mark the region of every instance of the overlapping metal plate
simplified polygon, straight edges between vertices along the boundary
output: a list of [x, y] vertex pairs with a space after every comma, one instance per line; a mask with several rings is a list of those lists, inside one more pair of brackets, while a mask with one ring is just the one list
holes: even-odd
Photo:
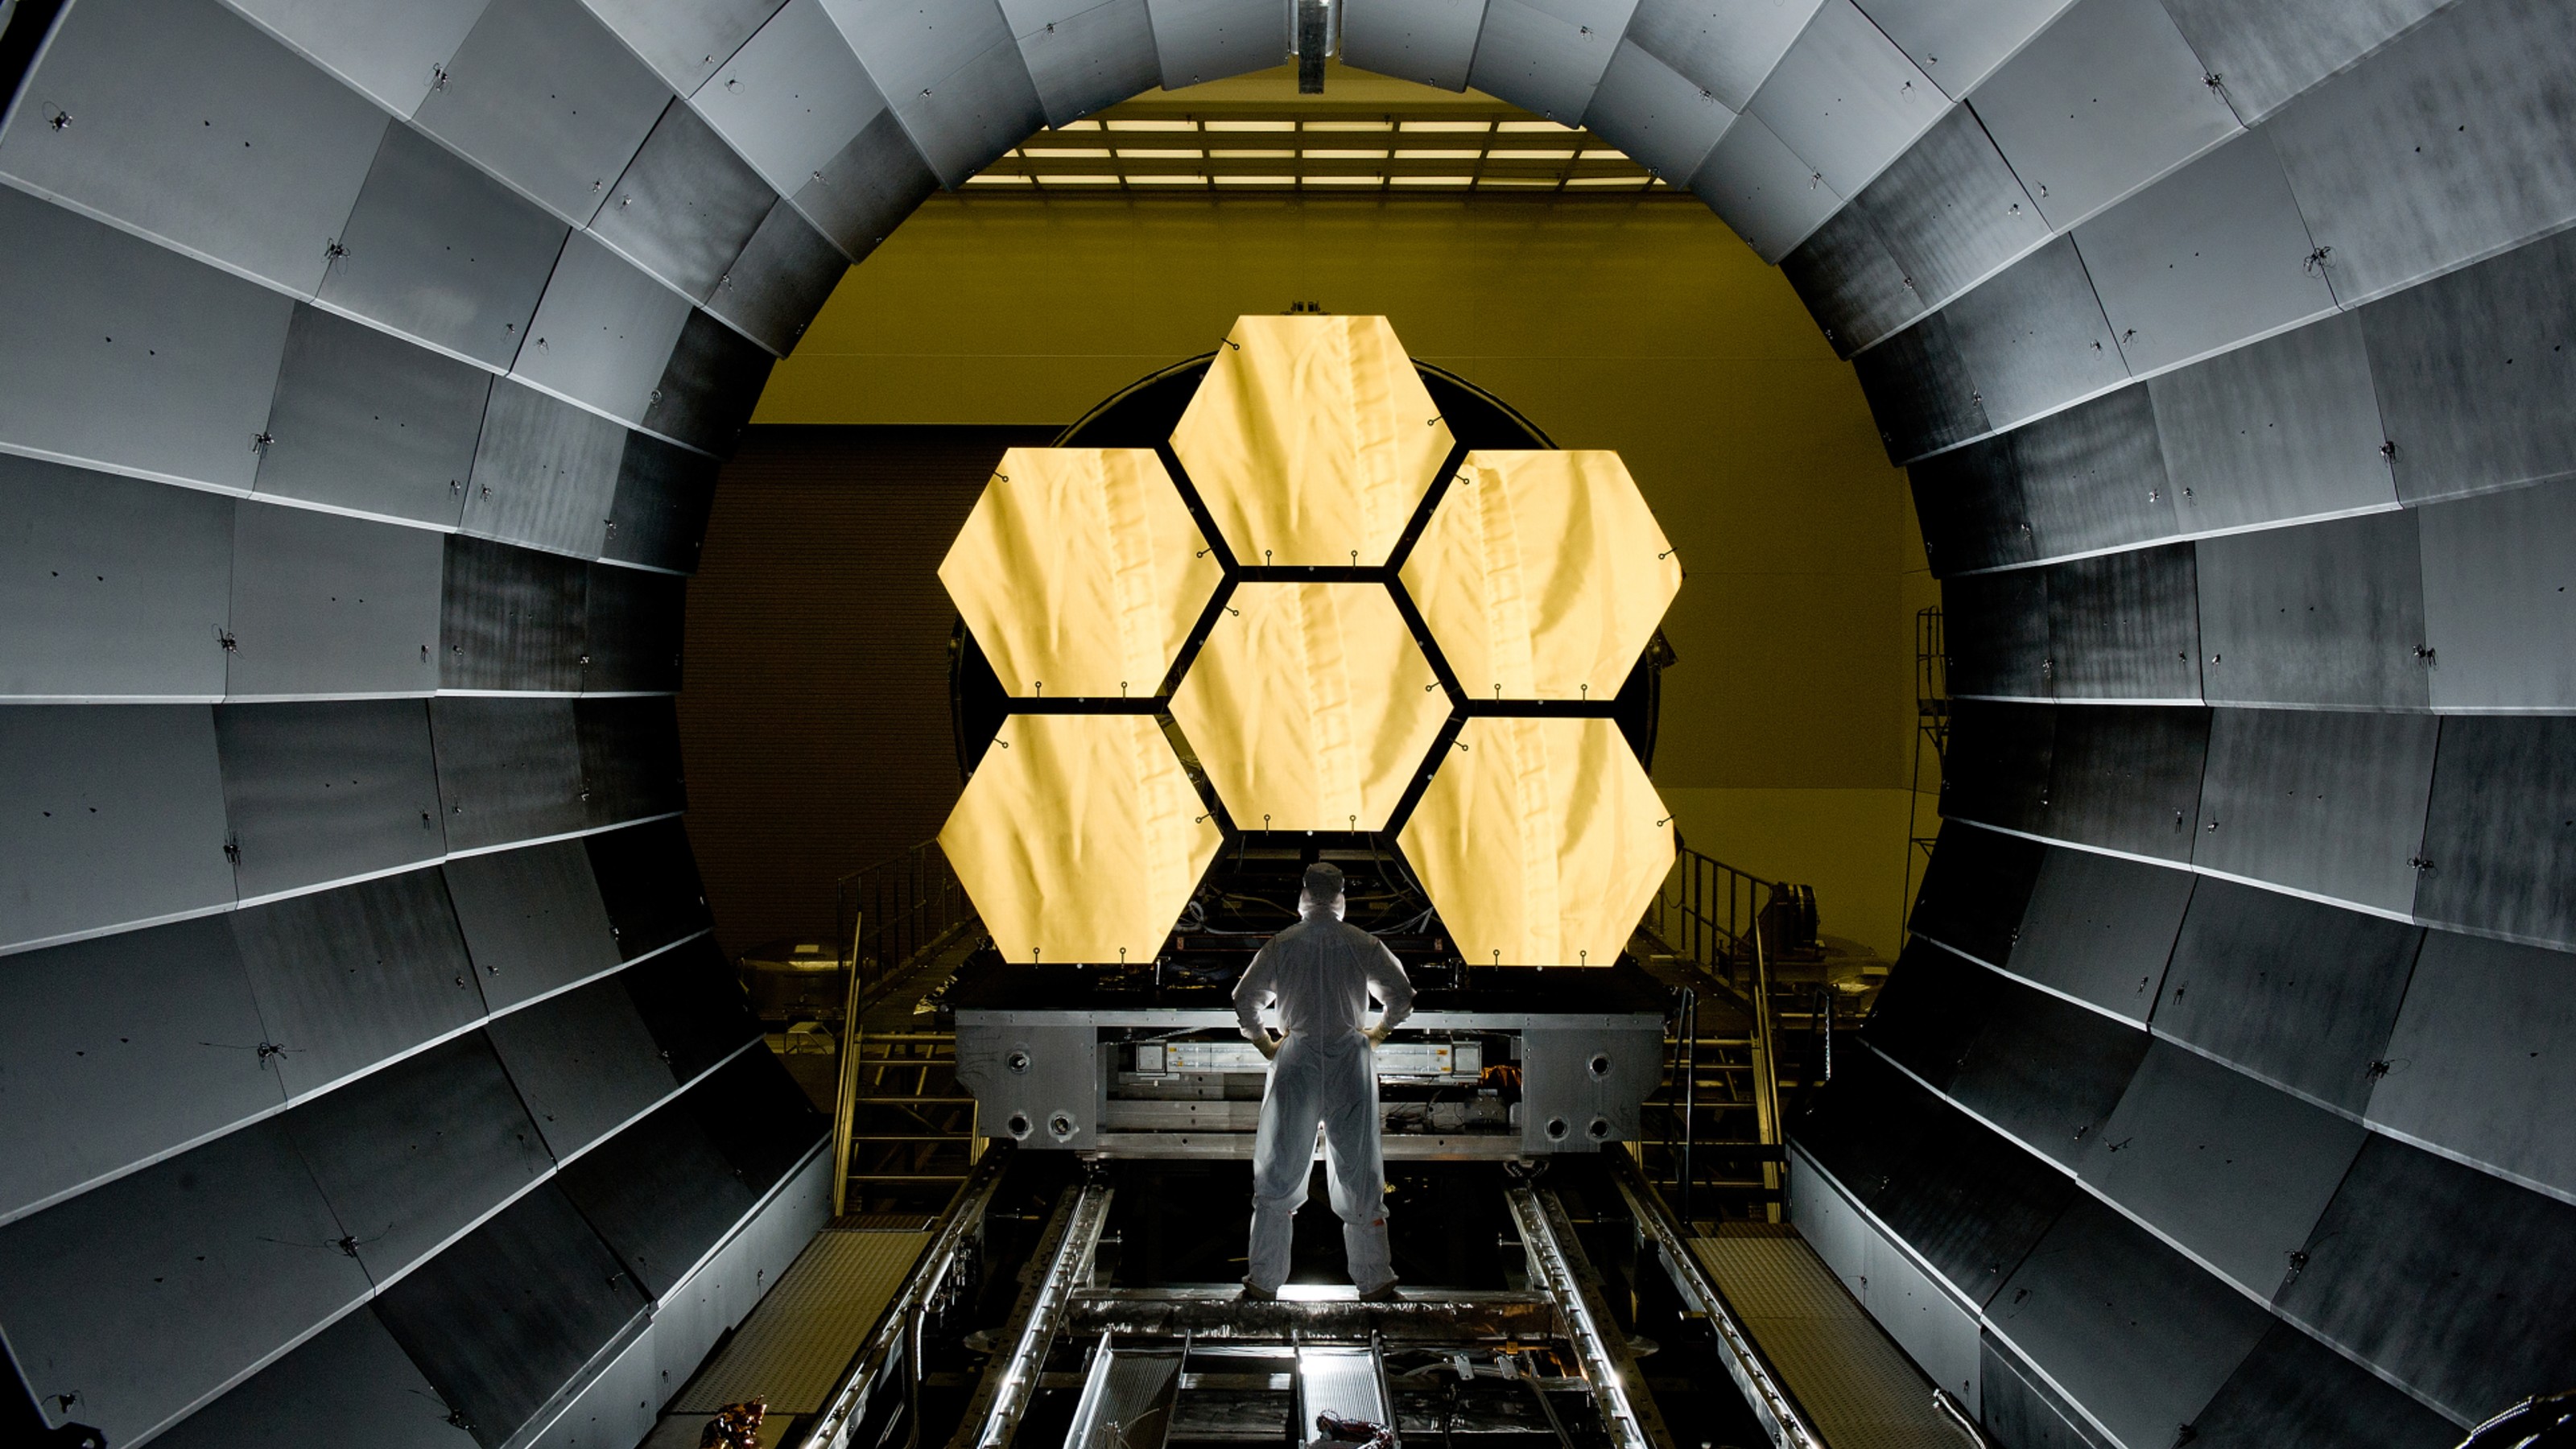
[[2191, 858], [2200, 867], [2404, 916], [2416, 901], [2428, 793], [2434, 777], [2436, 720], [2427, 715], [2339, 711], [2227, 709], [2213, 714], [2208, 765]]
[[0, 537], [0, 616], [20, 622], [0, 636], [0, 697], [27, 700], [221, 697], [227, 668], [220, 640], [229, 612], [234, 500], [216, 495], [10, 456], [0, 456], [0, 503], [13, 523]]
[[620, 959], [586, 852], [578, 841], [559, 841], [512, 850], [453, 858], [442, 867], [450, 899], [487, 1005], [496, 1013], [618, 967]]
[[304, 1098], [480, 1020], [487, 1012], [439, 872], [431, 868], [244, 909], [230, 918], [234, 940], [261, 1012], [269, 1063], [291, 1097]]

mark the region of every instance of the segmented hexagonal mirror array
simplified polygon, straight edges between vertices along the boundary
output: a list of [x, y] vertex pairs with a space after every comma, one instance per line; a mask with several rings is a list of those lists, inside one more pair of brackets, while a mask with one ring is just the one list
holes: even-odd
[[[1680, 584], [1680, 564], [1616, 453], [1458, 449], [1420, 376], [1384, 317], [1242, 317], [1215, 356], [1170, 439], [1179, 479], [1145, 449], [1015, 449], [1003, 460], [940, 572], [1016, 710], [974, 772], [940, 839], [1003, 952], [1014, 960], [1103, 963], [1152, 957], [1218, 849], [1220, 815], [1237, 830], [1379, 832], [1391, 827], [1465, 958], [1474, 964], [1606, 965], [1615, 959], [1673, 858], [1669, 816], [1608, 710]], [[1156, 716], [1165, 710], [1203, 767], [1214, 804], [1197, 793]]]

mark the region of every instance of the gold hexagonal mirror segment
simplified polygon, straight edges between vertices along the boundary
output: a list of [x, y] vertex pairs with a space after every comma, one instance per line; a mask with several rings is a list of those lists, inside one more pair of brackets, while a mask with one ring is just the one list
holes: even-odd
[[1676, 852], [1668, 812], [1613, 721], [1607, 719], [1479, 717], [1467, 721], [1459, 745], [1445, 754], [1399, 836], [1399, 844], [1428, 891], [1462, 957], [1472, 965], [1608, 966], [1618, 958], [1670, 868]]
[[1015, 448], [1006, 453], [941, 565], [939, 575], [1007, 693], [1016, 697], [1148, 697], [1155, 694], [1222, 577], [1221, 568], [1157, 455], [1149, 449]]
[[1382, 566], [1453, 446], [1453, 438], [1390, 324], [1383, 316], [1242, 316], [1226, 340], [1172, 435], [1172, 448], [1239, 563], [1248, 566]]
[[1680, 564], [1618, 454], [1607, 451], [1479, 451], [1468, 454], [1399, 574], [1462, 688], [1474, 699], [1610, 699], [1626, 680], [1681, 583]]
[[1382, 830], [1449, 714], [1451, 705], [1386, 588], [1376, 583], [1246, 582], [1236, 588], [1173, 698], [1172, 711], [1237, 827], [1246, 830]]
[[1153, 717], [1133, 714], [1011, 716], [983, 757], [937, 839], [1002, 954], [1015, 962], [1104, 964], [1153, 959], [1222, 842], [1221, 833]]

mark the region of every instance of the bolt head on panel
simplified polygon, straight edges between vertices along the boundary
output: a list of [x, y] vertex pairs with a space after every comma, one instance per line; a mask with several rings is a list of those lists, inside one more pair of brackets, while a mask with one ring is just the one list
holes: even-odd
[[1472, 451], [1445, 493], [1399, 575], [1469, 699], [1612, 699], [1625, 682], [1681, 584], [1681, 566], [1624, 464], [1614, 451]]
[[1003, 955], [1016, 962], [1105, 964], [1152, 961], [1221, 844], [1221, 834], [1154, 718], [1141, 714], [1013, 715], [979, 764], [937, 839]]
[[1222, 578], [1221, 568], [1156, 454], [1148, 449], [1015, 448], [1006, 453], [941, 565], [939, 575], [1007, 693], [1020, 698], [1153, 697]]
[[1429, 893], [1464, 960], [1473, 965], [1608, 966], [1616, 960], [1676, 858], [1669, 813], [1612, 719], [1489, 717], [1468, 719], [1456, 747], [1446, 752], [1399, 836], [1400, 847]]
[[1386, 318], [1370, 316], [1285, 315], [1240, 317], [1172, 434], [1170, 444], [1238, 561], [1245, 566], [1382, 567], [1453, 446], [1452, 435]]
[[1173, 699], [1172, 712], [1239, 829], [1369, 831], [1383, 829], [1450, 713], [1451, 704], [1386, 588], [1374, 583], [1260, 582], [1239, 584]]

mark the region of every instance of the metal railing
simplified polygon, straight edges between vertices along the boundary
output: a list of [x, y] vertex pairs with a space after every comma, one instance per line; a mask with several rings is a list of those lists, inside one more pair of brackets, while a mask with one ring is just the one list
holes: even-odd
[[1916, 620], [1916, 679], [1917, 727], [1914, 733], [1908, 785], [1908, 835], [1899, 920], [1903, 921], [1912, 910], [1918, 872], [1928, 864], [1935, 838], [1924, 833], [1921, 812], [1924, 759], [1928, 749], [1932, 762], [1936, 798], [1945, 780], [1949, 709], [1945, 622], [1941, 606], [1919, 609]]
[[[1693, 964], [1743, 1002], [1750, 1016], [1752, 1091], [1758, 1142], [1765, 1151], [1761, 1178], [1776, 1221], [1781, 1168], [1777, 1149], [1783, 1140], [1778, 1090], [1769, 953], [1763, 921], [1775, 893], [1770, 882], [1686, 847], [1678, 847], [1675, 864], [1647, 914], [1646, 929], [1678, 957]], [[1687, 1213], [1694, 1175], [1698, 1131], [1695, 1090], [1698, 1074], [1697, 997], [1687, 994], [1676, 1048], [1684, 1059], [1677, 1065], [1685, 1088], [1680, 1140], [1666, 1145], [1679, 1165], [1679, 1196]]]
[[904, 969], [946, 943], [975, 919], [972, 904], [936, 840], [922, 842], [895, 856], [847, 874], [834, 882], [837, 932], [851, 970], [851, 1000], [855, 1006]]

